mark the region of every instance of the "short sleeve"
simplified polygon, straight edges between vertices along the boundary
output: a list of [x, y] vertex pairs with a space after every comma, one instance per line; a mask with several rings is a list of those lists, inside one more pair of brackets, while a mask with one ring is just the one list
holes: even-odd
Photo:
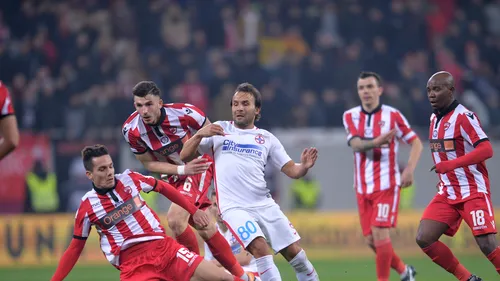
[[157, 179], [151, 176], [146, 176], [136, 172], [130, 172], [129, 176], [130, 176], [136, 185], [140, 192], [141, 191], [148, 193], [154, 191], [157, 185]]
[[357, 129], [354, 124], [352, 117], [352, 113], [346, 112], [343, 115], [343, 121], [344, 127], [346, 131], [347, 135], [347, 142], [349, 143], [351, 139], [355, 137], [359, 137], [359, 135]]
[[481, 142], [488, 140], [488, 137], [484, 131], [476, 114], [472, 112], [467, 112], [459, 115], [458, 118], [459, 124], [462, 137], [468, 142], [475, 147]]
[[396, 112], [392, 112], [392, 116], [395, 121], [397, 132], [396, 136], [404, 142], [407, 143], [412, 143], [417, 137], [416, 133], [412, 130], [410, 125], [409, 123], [402, 113], [398, 111], [394, 111]]
[[124, 125], [122, 131], [122, 133], [131, 150], [134, 154], [143, 154], [147, 152], [148, 150], [147, 146], [144, 143], [134, 132], [128, 125]]
[[204, 154], [212, 155], [213, 154], [212, 147], [213, 149], [213, 145], [214, 137], [206, 137], [202, 139], [198, 147], [198, 152], [203, 155]]
[[281, 170], [283, 166], [287, 163], [292, 160], [279, 140], [272, 134], [270, 134], [271, 140], [271, 147], [269, 155], [270, 160], [273, 165], [274, 166], [280, 170]]
[[201, 110], [195, 106], [190, 104], [184, 104], [184, 112], [187, 122], [189, 128], [197, 131], [198, 130], [202, 128], [206, 121], [206, 117], [203, 111]]
[[87, 239], [90, 233], [91, 228], [91, 224], [90, 220], [88, 216], [88, 211], [90, 207], [90, 204], [88, 200], [83, 200], [80, 205], [76, 213], [75, 218], [73, 237], [73, 238], [83, 240]]

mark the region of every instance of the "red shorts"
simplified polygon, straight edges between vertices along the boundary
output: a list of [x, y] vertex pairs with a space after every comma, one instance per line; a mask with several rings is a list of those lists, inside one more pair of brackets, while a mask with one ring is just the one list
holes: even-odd
[[399, 202], [400, 189], [398, 187], [369, 194], [357, 194], [357, 200], [361, 226], [364, 237], [372, 233], [371, 226], [380, 227], [386, 227], [390, 228], [396, 226]]
[[476, 236], [493, 233], [497, 233], [495, 225], [494, 216], [490, 196], [486, 194], [480, 194], [475, 197], [463, 202], [453, 203], [448, 200], [445, 195], [437, 194], [426, 208], [422, 216], [422, 220], [426, 219], [441, 222], [446, 224], [450, 227], [445, 233], [445, 235], [454, 236], [458, 230], [463, 219], [468, 224], [471, 229], [474, 236]]
[[156, 280], [167, 281], [188, 281], [190, 280], [199, 264], [203, 261], [203, 258], [195, 253], [189, 251], [170, 237], [166, 237], [162, 239], [139, 243], [125, 250], [120, 253], [120, 281], [127, 281]]
[[[210, 200], [207, 195], [210, 186], [212, 181], [214, 168], [213, 162], [212, 164], [204, 173], [195, 175], [186, 176], [171, 184], [192, 203], [200, 209], [203, 210], [207, 208], [212, 204]], [[214, 162], [208, 155], [203, 155], [203, 158], [209, 159], [207, 161]]]

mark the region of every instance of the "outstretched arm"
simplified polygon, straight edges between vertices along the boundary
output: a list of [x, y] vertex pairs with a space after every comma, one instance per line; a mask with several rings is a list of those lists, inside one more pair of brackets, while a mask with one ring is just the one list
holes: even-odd
[[51, 279], [51, 281], [62, 281], [70, 272], [73, 268], [80, 256], [83, 250], [86, 243], [86, 239], [73, 238], [70, 244], [67, 249], [62, 256], [59, 263], [55, 273]]

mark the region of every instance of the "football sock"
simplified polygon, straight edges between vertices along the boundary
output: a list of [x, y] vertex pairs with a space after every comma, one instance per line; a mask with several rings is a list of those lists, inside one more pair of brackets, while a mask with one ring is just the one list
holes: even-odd
[[391, 264], [394, 252], [392, 247], [391, 240], [388, 238], [384, 240], [378, 240], [374, 241], [375, 246], [376, 250], [376, 267], [377, 277], [378, 281], [388, 281], [390, 274]]
[[278, 269], [274, 263], [272, 255], [267, 255], [256, 259], [257, 268], [261, 279], [263, 281], [280, 281], [282, 280]]
[[440, 266], [447, 271], [454, 275], [458, 280], [463, 281], [467, 281], [471, 274], [458, 260], [453, 254], [449, 248], [443, 242], [437, 241], [429, 246], [422, 249], [432, 260], [432, 261]]
[[200, 255], [200, 252], [197, 238], [194, 232], [190, 226], [188, 226], [185, 231], [181, 234], [175, 237], [176, 241], [180, 244], [185, 246], [188, 250], [197, 254]]
[[405, 264], [395, 252], [393, 251], [391, 263], [391, 268], [392, 268], [400, 275], [404, 274], [406, 271], [406, 266]]
[[213, 236], [206, 241], [207, 244], [215, 259], [234, 276], [239, 276], [242, 280], [247, 280], [248, 278], [241, 266], [237, 261], [228, 243], [225, 238], [221, 234], [218, 230]]
[[500, 247], [497, 247], [494, 251], [490, 253], [487, 257], [493, 265], [494, 265], [496, 270], [499, 275], [500, 273]]
[[296, 275], [298, 281], [319, 281], [319, 279], [318, 275], [310, 261], [308, 259], [304, 250], [302, 250], [288, 263], [294, 268]]

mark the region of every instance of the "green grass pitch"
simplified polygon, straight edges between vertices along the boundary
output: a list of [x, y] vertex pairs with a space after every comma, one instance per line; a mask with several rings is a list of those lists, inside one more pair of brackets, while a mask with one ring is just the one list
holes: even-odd
[[[317, 270], [322, 281], [365, 281], [376, 280], [374, 259], [364, 257], [357, 259], [352, 257], [345, 260], [338, 259], [322, 260], [312, 260]], [[119, 280], [119, 272], [104, 261], [102, 266], [80, 266], [77, 264], [71, 273], [65, 280], [72, 281]], [[10, 268], [0, 268], [0, 280], [25, 281], [49, 280], [55, 268], [53, 267], [12, 267]], [[405, 259], [406, 262], [415, 266], [418, 272], [417, 280], [422, 281], [450, 281], [457, 280], [452, 276], [434, 264], [425, 257], [418, 257]], [[493, 267], [484, 256], [475, 255], [473, 256], [459, 256], [460, 261], [474, 273], [480, 276], [486, 281], [500, 279]], [[280, 258], [277, 258], [277, 263], [280, 269], [284, 281], [296, 280], [294, 273], [290, 266]], [[398, 275], [393, 273], [390, 280], [395, 281], [400, 280]]]

